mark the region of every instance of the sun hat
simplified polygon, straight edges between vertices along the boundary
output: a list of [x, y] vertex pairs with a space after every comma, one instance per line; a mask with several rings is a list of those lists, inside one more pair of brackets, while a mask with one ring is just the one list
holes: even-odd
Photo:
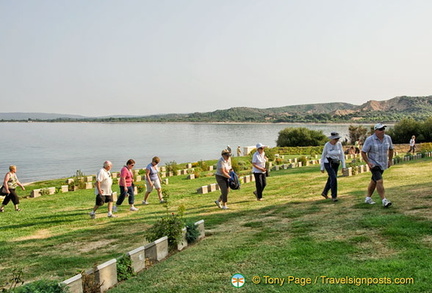
[[223, 149], [225, 150], [222, 150], [221, 155], [226, 155], [231, 156], [231, 154], [227, 149]]
[[332, 139], [338, 139], [342, 137], [338, 134], [340, 133], [335, 132], [331, 132], [331, 135], [327, 138]]
[[380, 123], [376, 123], [378, 124], [375, 124], [374, 129], [375, 130], [387, 127], [388, 126]]
[[268, 146], [261, 144], [263, 143], [257, 143], [256, 145], [256, 149], [263, 148], [267, 147]]

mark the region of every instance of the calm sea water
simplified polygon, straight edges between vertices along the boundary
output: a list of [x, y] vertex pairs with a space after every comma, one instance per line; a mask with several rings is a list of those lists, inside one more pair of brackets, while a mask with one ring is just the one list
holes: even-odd
[[0, 179], [7, 172], [9, 165], [16, 165], [18, 177], [22, 183], [73, 176], [78, 169], [87, 174], [95, 174], [106, 159], [113, 162], [113, 171], [119, 171], [126, 161], [131, 158], [137, 162], [135, 168], [144, 168], [151, 160], [152, 156], [160, 156], [162, 166], [167, 162], [174, 161], [178, 163], [195, 162], [200, 160], [219, 159], [220, 151], [230, 145], [234, 154], [237, 146], [253, 146], [258, 142], [275, 147], [279, 131], [287, 127], [305, 127], [315, 130], [322, 130], [326, 136], [332, 131], [338, 131], [344, 138], [348, 133], [348, 125], [314, 124], [223, 124], [201, 123], [0, 123], [0, 131], [3, 141], [0, 154]]

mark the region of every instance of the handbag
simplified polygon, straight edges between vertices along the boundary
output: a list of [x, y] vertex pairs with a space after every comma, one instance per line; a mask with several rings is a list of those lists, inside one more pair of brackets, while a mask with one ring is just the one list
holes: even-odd
[[7, 195], [10, 193], [6, 192], [6, 189], [4, 185], [3, 185], [0, 190], [0, 194], [3, 195]]
[[338, 165], [340, 164], [340, 160], [339, 159], [335, 159], [328, 157], [327, 160], [329, 161], [330, 165]]

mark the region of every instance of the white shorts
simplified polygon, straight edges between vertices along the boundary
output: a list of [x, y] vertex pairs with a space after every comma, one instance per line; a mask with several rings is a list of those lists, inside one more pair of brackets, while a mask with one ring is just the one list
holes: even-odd
[[161, 184], [159, 179], [154, 179], [156, 180], [152, 180], [153, 186], [150, 186], [149, 182], [146, 179], [146, 184], [147, 192], [152, 192], [153, 188], [159, 189], [161, 188]]

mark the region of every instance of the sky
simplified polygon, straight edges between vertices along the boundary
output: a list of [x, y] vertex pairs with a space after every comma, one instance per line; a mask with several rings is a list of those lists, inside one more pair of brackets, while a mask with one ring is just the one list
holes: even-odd
[[0, 0], [0, 112], [37, 112], [74, 114], [88, 116], [131, 115], [206, 112], [234, 107], [268, 108], [304, 104], [343, 102], [360, 105], [370, 100], [386, 100], [399, 96], [427, 96], [432, 94], [430, 75], [432, 46], [430, 13], [432, 6], [431, 0], [260, 0], [49, 0]]

